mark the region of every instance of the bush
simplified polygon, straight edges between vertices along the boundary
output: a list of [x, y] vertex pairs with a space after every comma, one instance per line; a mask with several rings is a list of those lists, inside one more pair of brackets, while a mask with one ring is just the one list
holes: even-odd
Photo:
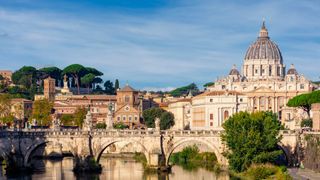
[[312, 128], [312, 119], [303, 119], [301, 122], [301, 127], [308, 127]]
[[276, 166], [269, 164], [253, 164], [246, 171], [241, 174], [241, 176], [243, 176], [247, 178], [255, 180], [264, 179], [277, 179], [288, 180], [293, 179], [287, 174], [286, 169]]
[[97, 123], [95, 127], [97, 129], [106, 129], [107, 125], [104, 123]]
[[114, 124], [113, 127], [114, 125], [114, 129], [125, 129], [129, 128], [129, 126], [124, 124], [120, 122], [121, 123]]

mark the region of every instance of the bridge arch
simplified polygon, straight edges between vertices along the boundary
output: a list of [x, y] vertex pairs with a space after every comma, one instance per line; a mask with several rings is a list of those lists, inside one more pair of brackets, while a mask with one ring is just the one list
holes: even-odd
[[31, 156], [33, 152], [34, 152], [39, 148], [42, 146], [46, 145], [49, 141], [41, 141], [43, 142], [39, 142], [30, 146], [27, 151], [24, 157], [24, 166], [27, 167]]
[[278, 146], [279, 150], [283, 150], [281, 151], [283, 152], [286, 159], [286, 166], [290, 166], [293, 165], [293, 161], [290, 148], [292, 148], [287, 146], [286, 146], [280, 142], [279, 144], [278, 142]]
[[[46, 145], [50, 143], [55, 143], [55, 141], [48, 140], [44, 140], [44, 141], [39, 142], [32, 145], [28, 148], [24, 156], [24, 160], [23, 162], [25, 167], [27, 167], [29, 164], [30, 159], [32, 155], [37, 149]], [[63, 143], [59, 141], [58, 143], [61, 144], [64, 148], [64, 146], [68, 146], [69, 148], [68, 144], [63, 144]], [[74, 153], [72, 152], [71, 152], [72, 154]]]
[[180, 140], [174, 143], [170, 149], [169, 149], [165, 155], [166, 155], [166, 164], [169, 165], [169, 160], [171, 156], [174, 151], [175, 150], [179, 147], [183, 145], [193, 143], [191, 142], [198, 143], [205, 145], [216, 155], [218, 163], [222, 165], [226, 165], [227, 164], [227, 160], [226, 159], [222, 154], [223, 153], [219, 151], [218, 147], [212, 143], [208, 141], [197, 138], [185, 138], [187, 139]]
[[139, 141], [127, 139], [121, 139], [117, 140], [113, 140], [105, 142], [101, 147], [103, 147], [99, 150], [98, 150], [97, 154], [95, 156], [96, 161], [99, 163], [101, 157], [103, 153], [109, 146], [118, 142], [126, 142], [127, 144], [131, 143], [135, 143], [140, 145], [141, 146], [143, 150], [143, 154], [144, 154], [147, 160], [148, 163], [149, 161], [149, 152], [147, 148], [141, 143]]

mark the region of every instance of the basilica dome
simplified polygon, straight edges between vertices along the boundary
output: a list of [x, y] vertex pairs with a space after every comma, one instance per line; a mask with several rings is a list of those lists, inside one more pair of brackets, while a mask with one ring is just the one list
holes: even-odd
[[245, 56], [245, 60], [264, 59], [274, 60], [278, 60], [281, 64], [283, 62], [281, 52], [278, 46], [272, 41], [270, 39], [268, 35], [268, 32], [265, 26], [265, 25], [264, 21], [260, 31], [260, 34], [256, 41], [252, 44], [250, 46], [247, 51]]

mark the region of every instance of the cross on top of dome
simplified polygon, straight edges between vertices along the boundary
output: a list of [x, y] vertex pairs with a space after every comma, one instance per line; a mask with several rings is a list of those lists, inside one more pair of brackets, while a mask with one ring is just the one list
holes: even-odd
[[264, 38], [268, 38], [268, 31], [265, 25], [265, 22], [264, 19], [262, 25], [259, 35], [260, 39], [261, 37]]

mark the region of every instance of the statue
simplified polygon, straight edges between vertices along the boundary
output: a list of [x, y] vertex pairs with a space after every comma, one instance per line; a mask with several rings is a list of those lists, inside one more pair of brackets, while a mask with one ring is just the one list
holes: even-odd
[[113, 108], [114, 110], [113, 105], [113, 103], [109, 103], [108, 108], [109, 112], [108, 110], [107, 117], [106, 121], [107, 129], [113, 129], [113, 119], [112, 121], [113, 115]]
[[84, 119], [83, 130], [87, 131], [91, 131], [92, 127], [92, 117], [90, 109], [90, 105], [88, 108], [88, 109], [85, 120]]
[[53, 129], [56, 130], [60, 130], [60, 127], [61, 123], [60, 119], [59, 119], [57, 114], [53, 114]]
[[156, 131], [160, 131], [160, 118], [156, 117], [158, 118], [155, 118], [155, 127]]

